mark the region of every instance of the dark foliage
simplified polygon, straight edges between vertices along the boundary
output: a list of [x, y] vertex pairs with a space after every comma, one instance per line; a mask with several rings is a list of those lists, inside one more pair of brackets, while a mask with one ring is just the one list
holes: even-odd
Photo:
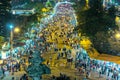
[[34, 77], [38, 77], [38, 79], [41, 75], [46, 74], [50, 74], [51, 72], [50, 68], [49, 68], [44, 64], [41, 63], [45, 60], [40, 56], [40, 52], [38, 50], [34, 50], [33, 53], [32, 53], [30, 58], [29, 59], [29, 64], [30, 64], [27, 69], [26, 71], [30, 77], [34, 79]]
[[[108, 52], [110, 49], [110, 44], [108, 42], [109, 35], [108, 32], [109, 29], [113, 30], [117, 28], [116, 24], [115, 23], [115, 14], [116, 10], [114, 6], [111, 6], [106, 12], [104, 9], [102, 5], [102, 0], [89, 0], [89, 8], [85, 9], [87, 7], [83, 5], [77, 5], [77, 2], [76, 5], [74, 5], [75, 10], [76, 8], [76, 13], [78, 17], [77, 19], [79, 24], [78, 25], [75, 29], [75, 31], [77, 31], [89, 37], [90, 37], [91, 40], [93, 44], [94, 48], [96, 48], [99, 52], [104, 53], [108, 53]], [[98, 34], [102, 34], [101, 33], [103, 34], [100, 36], [96, 35]], [[82, 8], [80, 7], [78, 6], [82, 6]]]
[[62, 74], [60, 72], [60, 76], [57, 77], [53, 75], [51, 79], [49, 80], [70, 80], [70, 77], [66, 76], [68, 75]]

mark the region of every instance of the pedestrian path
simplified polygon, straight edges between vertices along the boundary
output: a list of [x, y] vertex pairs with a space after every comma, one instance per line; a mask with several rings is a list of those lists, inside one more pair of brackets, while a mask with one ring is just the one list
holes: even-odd
[[[55, 59], [57, 60], [52, 60], [53, 62], [51, 63], [57, 63], [54, 65], [53, 66], [50, 62], [50, 66], [49, 64], [51, 70], [51, 74], [46, 76], [45, 78], [48, 78], [46, 77], [50, 78], [52, 75], [59, 76], [60, 72], [61, 73], [65, 74], [71, 78], [71, 80], [74, 80], [75, 77], [77, 80], [84, 80], [82, 79], [86, 76], [84, 74], [80, 74], [80, 73], [76, 68], [75, 70], [75, 65], [73, 62], [71, 66], [71, 64], [61, 65], [63, 64], [64, 64], [64, 63], [66, 59], [60, 58], [59, 60]], [[90, 76], [88, 80], [106, 80], [106, 76], [102, 75], [103, 76], [99, 77], [99, 73], [95, 71], [91, 71]], [[43, 57], [46, 59], [44, 60], [49, 59], [50, 55], [52, 54], [54, 58], [56, 57], [57, 59], [57, 55], [54, 54], [56, 53], [45, 53], [47, 54], [43, 54]], [[59, 66], [56, 66], [57, 65]]]
[[11, 75], [11, 74], [7, 76], [3, 76], [5, 77], [1, 80], [12, 80], [12, 77], [14, 77], [14, 80], [20, 80], [20, 77], [26, 72], [24, 71], [20, 71], [18, 72], [14, 72], [14, 75]]
[[103, 74], [100, 78], [98, 72], [96, 72], [92, 71], [90, 77], [91, 75], [90, 79], [95, 80], [106, 80], [106, 76], [104, 75]]

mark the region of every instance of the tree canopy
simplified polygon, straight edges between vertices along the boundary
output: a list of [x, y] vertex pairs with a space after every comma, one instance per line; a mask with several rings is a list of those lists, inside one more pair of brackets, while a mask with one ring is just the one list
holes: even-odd
[[[114, 6], [112, 4], [111, 7], [107, 10], [105, 10], [102, 4], [102, 0], [89, 0], [89, 7], [86, 7], [86, 5], [77, 5], [77, 2], [74, 6], [76, 10], [77, 18], [79, 24], [78, 25], [75, 30], [76, 32], [76, 30], [83, 34], [84, 34], [89, 37], [90, 37], [91, 40], [95, 48], [99, 49], [99, 51], [104, 52], [108, 51], [110, 49], [109, 46], [108, 40], [107, 38], [109, 37], [108, 34], [109, 29], [114, 30], [117, 28], [118, 28], [115, 23], [115, 14], [116, 10]], [[103, 46], [107, 48], [105, 48], [106, 50], [106, 51], [101, 49], [103, 49]], [[103, 38], [100, 38], [100, 36], [97, 35], [99, 35], [102, 34], [101, 36]], [[82, 6], [82, 8], [80, 7], [78, 6]], [[79, 0], [78, 3], [80, 2]]]
[[[79, 26], [78, 24], [77, 29], [81, 29], [82, 32], [88, 34], [86, 35], [94, 36], [97, 32], [102, 31], [107, 31], [109, 27], [110, 28], [114, 28], [116, 27], [115, 22], [115, 9], [113, 5], [108, 11], [105, 11], [102, 4], [102, 0], [90, 0], [89, 3], [89, 8], [87, 9], [83, 9], [83, 10], [76, 5], [75, 7], [77, 7], [77, 11], [76, 11], [78, 18]], [[82, 6], [85, 7], [87, 6]]]
[[[44, 74], [50, 74], [51, 72], [50, 68], [48, 68], [45, 64], [41, 63], [45, 60], [40, 56], [40, 51], [36, 49], [33, 51], [32, 52], [30, 55], [32, 57], [29, 57], [29, 61], [30, 65], [28, 66], [27, 71], [28, 75], [33, 79], [37, 80], [41, 80], [40, 77], [41, 76]], [[38, 79], [35, 79], [36, 78]]]

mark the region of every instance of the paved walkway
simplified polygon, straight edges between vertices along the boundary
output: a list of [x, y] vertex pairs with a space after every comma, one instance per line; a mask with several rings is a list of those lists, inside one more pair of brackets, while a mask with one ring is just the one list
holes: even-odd
[[[78, 80], [83, 80], [84, 76], [85, 75], [82, 75], [77, 71], [74, 69], [69, 68], [71, 67], [66, 67], [60, 66], [58, 67], [50, 67], [51, 69], [51, 74], [43, 75], [43, 80], [49, 80], [52, 75], [59, 76], [60, 73], [65, 74], [71, 78], [71, 80], [74, 80], [76, 78]], [[20, 72], [15, 72], [14, 75], [10, 75], [3, 78], [2, 80], [12, 80], [12, 77], [16, 78], [14, 79], [16, 80], [20, 80], [20, 77], [26, 72], [22, 71]], [[106, 76], [104, 76], [100, 78], [98, 77], [98, 73], [94, 72], [91, 72], [91, 76], [90, 79], [87, 80], [106, 80], [105, 77]], [[30, 78], [29, 80], [31, 80]]]
[[13, 78], [14, 76], [15, 80], [20, 80], [20, 77], [26, 72], [24, 71], [20, 71], [18, 72], [14, 72], [14, 75], [11, 75], [11, 74], [7, 76], [6, 76], [1, 80], [12, 80], [12, 76]]
[[[79, 70], [75, 70], [74, 66], [74, 62], [73, 65], [67, 64], [68, 65], [65, 64], [66, 60], [67, 59], [60, 58], [62, 59], [56, 60], [57, 56], [56, 53], [47, 53], [42, 56], [46, 59], [44, 60], [49, 60], [49, 58], [52, 54], [53, 59], [52, 57], [52, 61], [50, 61], [51, 75], [46, 75], [49, 76], [49, 77], [53, 75], [58, 76], [59, 76], [60, 73], [66, 74], [66, 75], [71, 77], [71, 80], [75, 80], [73, 79], [77, 78], [77, 80], [84, 80], [82, 79], [86, 76], [85, 75], [81, 75], [78, 71]], [[99, 74], [96, 72], [92, 71], [90, 77], [90, 79], [88, 80], [106, 80], [106, 78], [103, 74], [102, 77], [99, 78]]]
[[[51, 55], [52, 55], [52, 60], [50, 61], [50, 65], [48, 65], [51, 69], [51, 74], [43, 75], [43, 80], [49, 80], [52, 75], [59, 76], [60, 72], [61, 73], [65, 74], [71, 78], [71, 80], [74, 80], [76, 78], [78, 80], [83, 80], [83, 79], [85, 75], [82, 75], [78, 72], [79, 71], [74, 68], [74, 62], [71, 66], [71, 64], [67, 64], [66, 66], [66, 59], [62, 58], [61, 57], [58, 61], [56, 58], [57, 58], [57, 54], [55, 53], [46, 53], [42, 55], [46, 61], [49, 60]], [[14, 78], [15, 76], [15, 80], [20, 80], [20, 78], [25, 72], [26, 71], [22, 71], [20, 72], [15, 72], [14, 75], [10, 75], [3, 78], [2, 80], [11, 80], [13, 76]], [[93, 71], [92, 70], [90, 77], [91, 78], [87, 80], [106, 80], [105, 76], [104, 76], [100, 78], [99, 77], [98, 73]], [[46, 65], [46, 62], [45, 63]]]

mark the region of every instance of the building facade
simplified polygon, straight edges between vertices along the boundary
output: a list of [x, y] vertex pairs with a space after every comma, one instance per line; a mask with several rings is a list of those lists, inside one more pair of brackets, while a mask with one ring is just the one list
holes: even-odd
[[6, 27], [8, 21], [10, 18], [10, 6], [11, 8], [10, 4], [10, 0], [0, 0], [0, 36], [6, 36], [7, 29], [7, 25]]
[[103, 0], [103, 6], [107, 6], [114, 5], [119, 5], [120, 4], [120, 0]]

